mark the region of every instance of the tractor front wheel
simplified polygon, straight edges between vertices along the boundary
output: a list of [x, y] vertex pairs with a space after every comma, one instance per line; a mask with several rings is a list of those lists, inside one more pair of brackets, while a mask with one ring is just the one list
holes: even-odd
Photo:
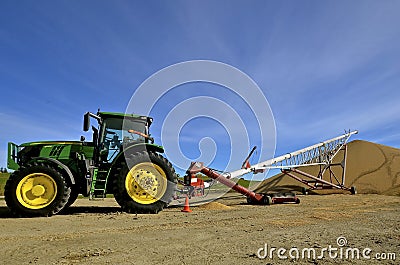
[[169, 161], [159, 154], [152, 152], [139, 152], [134, 154], [126, 155], [126, 162], [121, 163], [118, 167], [113, 182], [113, 193], [116, 200], [125, 212], [134, 213], [157, 213], [167, 206], [172, 199], [174, 195], [176, 187], [176, 174], [174, 169]]
[[5, 190], [5, 200], [7, 205], [13, 214], [20, 217], [49, 216], [56, 214], [65, 207], [69, 199], [71, 190], [62, 173], [57, 168], [47, 164], [35, 162], [21, 167], [20, 169], [11, 174], [6, 183]]

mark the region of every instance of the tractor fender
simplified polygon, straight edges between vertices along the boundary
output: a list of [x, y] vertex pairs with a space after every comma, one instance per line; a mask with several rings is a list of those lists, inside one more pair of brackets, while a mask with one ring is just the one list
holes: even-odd
[[63, 169], [63, 170], [68, 176], [71, 184], [74, 185], [75, 183], [75, 179], [70, 169], [65, 165], [59, 161], [55, 159], [46, 157], [36, 157], [32, 159], [35, 160], [43, 160], [48, 161], [55, 164]]
[[118, 157], [122, 155], [125, 153], [131, 153], [143, 151], [149, 151], [161, 153], [164, 153], [164, 151], [163, 147], [158, 145], [146, 143], [142, 143], [138, 144], [135, 144], [128, 147], [124, 149], [124, 151], [118, 154], [118, 156], [115, 160], [120, 158]]
[[119, 153], [115, 158], [112, 163], [111, 168], [114, 168], [115, 165], [118, 164], [121, 159], [124, 159], [124, 154], [127, 153], [132, 153], [144, 151], [149, 151], [153, 152], [164, 153], [164, 151], [163, 147], [158, 145], [146, 143], [141, 143], [139, 144], [135, 144], [128, 147], [124, 149], [124, 151]]

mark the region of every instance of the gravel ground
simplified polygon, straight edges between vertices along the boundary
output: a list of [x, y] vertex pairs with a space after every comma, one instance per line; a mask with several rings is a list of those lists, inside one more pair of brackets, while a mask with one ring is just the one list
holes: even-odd
[[[261, 206], [246, 205], [244, 198], [235, 194], [230, 194], [214, 203], [207, 206], [191, 207], [193, 213], [181, 213], [182, 206], [173, 206], [156, 215], [135, 215], [123, 213], [113, 199], [106, 199], [102, 201], [89, 201], [85, 199], [79, 199], [66, 214], [45, 218], [12, 218], [4, 202], [0, 200], [0, 238], [2, 253], [1, 264], [219, 264], [400, 264], [400, 197], [377, 195], [350, 195], [300, 196], [301, 204]], [[346, 259], [346, 252], [350, 248], [360, 250], [360, 259], [352, 258]], [[397, 260], [382, 260], [374, 259], [375, 255], [382, 253], [388, 257], [394, 252]], [[345, 238], [346, 245], [339, 247], [337, 241], [339, 237]], [[363, 250], [372, 259], [368, 260], [362, 257]], [[277, 255], [280, 247], [279, 254], [288, 258], [283, 260]], [[269, 254], [272, 248], [277, 248], [272, 253], [272, 259]], [[297, 255], [298, 250], [299, 258], [290, 258]], [[317, 257], [312, 258], [314, 250]]]

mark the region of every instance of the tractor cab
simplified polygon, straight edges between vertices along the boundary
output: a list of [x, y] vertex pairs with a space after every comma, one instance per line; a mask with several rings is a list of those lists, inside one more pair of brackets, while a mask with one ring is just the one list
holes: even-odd
[[93, 156], [96, 164], [112, 163], [115, 158], [125, 149], [135, 145], [145, 145], [149, 143], [153, 143], [154, 139], [149, 135], [149, 128], [152, 122], [152, 118], [148, 117], [131, 114], [127, 114], [107, 112], [99, 112], [95, 114], [89, 112], [84, 115], [84, 131], [88, 131], [90, 126], [90, 118], [96, 119], [98, 123], [98, 127], [92, 126], [93, 134], [93, 138], [92, 143], [95, 147]]

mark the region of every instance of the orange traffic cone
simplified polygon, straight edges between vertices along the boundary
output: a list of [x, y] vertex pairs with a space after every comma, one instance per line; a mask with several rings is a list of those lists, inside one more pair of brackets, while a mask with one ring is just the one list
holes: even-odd
[[186, 196], [184, 208], [180, 211], [183, 212], [192, 212], [192, 211], [189, 207], [189, 201], [188, 196]]

